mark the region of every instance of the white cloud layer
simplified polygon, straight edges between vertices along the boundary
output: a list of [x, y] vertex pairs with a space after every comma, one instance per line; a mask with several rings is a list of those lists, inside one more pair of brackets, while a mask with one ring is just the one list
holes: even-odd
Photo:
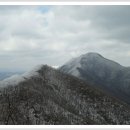
[[1, 60], [0, 68], [4, 70], [25, 70], [30, 69], [34, 66], [40, 64], [47, 64], [53, 66], [59, 66], [63, 64], [72, 58], [88, 52], [97, 52], [106, 57], [116, 61], [125, 66], [130, 66], [130, 35], [130, 6], [87, 6], [80, 6], [0, 6], [0, 62]]

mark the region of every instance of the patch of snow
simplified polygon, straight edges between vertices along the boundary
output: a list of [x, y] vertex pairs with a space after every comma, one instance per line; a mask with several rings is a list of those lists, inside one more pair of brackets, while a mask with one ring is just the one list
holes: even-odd
[[51, 66], [56, 69], [60, 67], [58, 66]]

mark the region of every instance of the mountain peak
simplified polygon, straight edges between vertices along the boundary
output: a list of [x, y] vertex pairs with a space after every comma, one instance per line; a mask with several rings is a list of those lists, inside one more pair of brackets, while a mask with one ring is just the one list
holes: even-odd
[[109, 92], [114, 95], [115, 95], [122, 100], [123, 100], [130, 104], [130, 88], [129, 90], [130, 82], [130, 69], [125, 67], [114, 61], [108, 59], [104, 57], [99, 54], [94, 52], [89, 52], [91, 53], [87, 53], [76, 58], [67, 64], [66, 64], [61, 67], [60, 68], [61, 71], [65, 73], [70, 74], [79, 78], [86, 81], [86, 82], [91, 84], [95, 86], [98, 86], [105, 91]]
[[103, 61], [102, 58], [104, 57], [99, 54], [95, 52], [90, 52], [85, 54], [84, 54], [76, 58], [71, 59], [71, 60], [64, 65], [65, 66], [60, 67], [60, 71], [61, 70], [65, 71], [66, 69], [70, 71], [68, 72], [75, 76], [79, 76], [80, 75], [79, 72], [78, 68], [82, 68], [82, 65], [85, 64], [93, 64], [91, 63], [95, 64], [95, 62], [102, 61]]
[[83, 55], [92, 56], [102, 56], [98, 53], [94, 52], [89, 52]]
[[85, 63], [83, 62], [87, 63], [91, 64], [89, 63], [101, 65], [104, 66], [104, 65], [107, 66], [111, 67], [114, 68], [112, 67], [118, 68], [122, 67], [120, 68], [124, 67], [122, 66], [118, 63], [109, 59], [108, 59], [104, 57], [100, 54], [95, 52], [90, 52], [85, 54], [80, 56], [80, 62]]
[[94, 52], [91, 52], [81, 55], [81, 58], [85, 58], [83, 57], [88, 58], [103, 58], [103, 56], [98, 53]]
[[97, 76], [101, 78], [104, 77], [104, 79], [106, 75], [110, 75], [111, 77], [115, 76], [116, 73], [123, 69], [123, 67], [119, 64], [111, 60], [105, 58], [99, 54], [94, 52], [90, 52], [73, 59], [69, 62], [61, 67], [60, 68], [61, 71], [65, 72], [74, 76], [81, 77], [85, 72], [91, 75], [93, 72], [93, 75], [99, 75]]

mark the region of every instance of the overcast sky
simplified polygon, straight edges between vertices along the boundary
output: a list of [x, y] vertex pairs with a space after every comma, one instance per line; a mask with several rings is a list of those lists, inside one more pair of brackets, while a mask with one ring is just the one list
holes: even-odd
[[59, 66], [63, 64], [72, 58], [90, 52], [95, 52], [99, 53], [105, 57], [114, 60], [122, 65], [126, 66], [130, 66], [130, 6], [97, 6], [84, 5], [80, 6], [0, 6], [0, 70], [8, 70], [12, 71], [17, 70], [28, 70], [37, 65], [42, 64], [47, 64], [53, 66]]

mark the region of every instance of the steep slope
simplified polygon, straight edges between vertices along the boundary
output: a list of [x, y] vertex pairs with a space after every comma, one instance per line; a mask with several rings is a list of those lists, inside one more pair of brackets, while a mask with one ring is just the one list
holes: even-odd
[[60, 68], [61, 71], [72, 75], [84, 80], [85, 81], [90, 84], [98, 87], [121, 99], [130, 104], [130, 68], [121, 66], [121, 65], [113, 61], [107, 59], [103, 57], [99, 54], [95, 53], [86, 53], [88, 54], [82, 55], [80, 57], [73, 59], [69, 62], [61, 67]]
[[[63, 73], [50, 67], [46, 66], [40, 66], [34, 70], [29, 73], [22, 75], [22, 77], [17, 77], [9, 79], [8, 84], [1, 82], [0, 85], [1, 86], [0, 91], [0, 124], [69, 124], [98, 124], [130, 124], [130, 113], [129, 106], [124, 103], [122, 103], [104, 93], [100, 91], [94, 87], [88, 85], [82, 81], [77, 78]], [[7, 83], [7, 80], [3, 81]]]

